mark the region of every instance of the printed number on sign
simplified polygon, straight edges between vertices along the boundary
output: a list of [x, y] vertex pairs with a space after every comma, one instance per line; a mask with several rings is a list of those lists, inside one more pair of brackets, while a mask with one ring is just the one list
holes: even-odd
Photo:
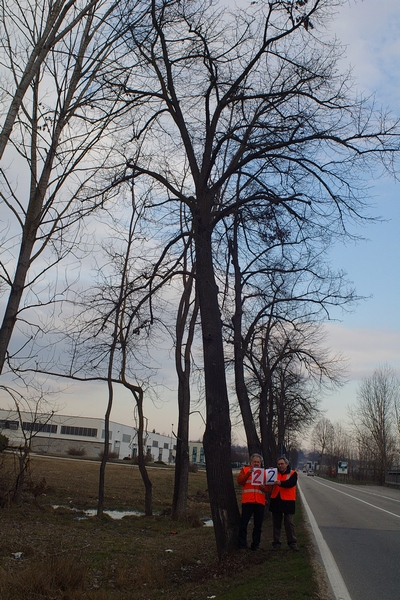
[[277, 480], [277, 468], [270, 468], [266, 469], [260, 468], [256, 468], [258, 469], [253, 469], [252, 476], [252, 485], [262, 485], [275, 483]]
[[277, 480], [277, 468], [267, 468], [269, 469], [265, 469], [265, 480], [267, 484], [270, 483], [275, 483]]
[[263, 485], [264, 483], [264, 472], [265, 470], [261, 468], [256, 468], [258, 469], [253, 469], [252, 476], [252, 485]]

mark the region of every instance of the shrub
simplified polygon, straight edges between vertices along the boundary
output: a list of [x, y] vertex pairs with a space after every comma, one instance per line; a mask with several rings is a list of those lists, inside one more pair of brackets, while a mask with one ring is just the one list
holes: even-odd
[[87, 568], [83, 560], [78, 560], [73, 556], [63, 556], [33, 557], [25, 562], [21, 561], [20, 569], [11, 571], [0, 568], [0, 597], [4, 600], [12, 600], [16, 598], [76, 598], [86, 588]]
[[[119, 458], [119, 454], [118, 453], [113, 451], [109, 451], [108, 455], [108, 459], [117, 459]], [[103, 450], [102, 452], [99, 453], [99, 457], [102, 458], [103, 458], [104, 454]]]
[[67, 450], [67, 454], [73, 456], [85, 456], [86, 454], [86, 450], [83, 448], [77, 448], [71, 447]]
[[197, 473], [198, 471], [198, 465], [194, 463], [190, 462], [189, 465], [188, 471], [192, 473]]

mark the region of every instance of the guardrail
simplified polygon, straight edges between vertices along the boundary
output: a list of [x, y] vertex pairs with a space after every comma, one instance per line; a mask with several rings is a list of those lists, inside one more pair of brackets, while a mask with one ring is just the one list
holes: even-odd
[[385, 476], [385, 485], [395, 487], [400, 487], [400, 470], [392, 470], [394, 471], [389, 471]]

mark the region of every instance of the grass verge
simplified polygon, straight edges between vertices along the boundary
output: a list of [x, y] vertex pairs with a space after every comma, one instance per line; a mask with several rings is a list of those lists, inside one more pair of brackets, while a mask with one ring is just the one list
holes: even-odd
[[[77, 460], [59, 460], [33, 456], [30, 477], [32, 482], [46, 480], [46, 495], [34, 502], [27, 496], [21, 506], [8, 505], [0, 509], [0, 599], [5, 600], [84, 600], [205, 600], [212, 598], [223, 600], [245, 600], [260, 597], [266, 600], [323, 600], [312, 565], [312, 552], [300, 505], [295, 517], [301, 551], [297, 553], [284, 549], [274, 553], [271, 548], [271, 520], [268, 513], [264, 523], [261, 550], [255, 552], [235, 553], [221, 563], [217, 560], [213, 530], [209, 527], [199, 526], [203, 519], [210, 516], [204, 472], [190, 473], [189, 500], [189, 517], [183, 522], [173, 522], [169, 516], [173, 487], [173, 469], [150, 469], [155, 517], [128, 517], [118, 520], [105, 516], [102, 520], [69, 510], [95, 508], [99, 464]], [[109, 464], [107, 468], [106, 506], [113, 510], [143, 510], [143, 487], [137, 467], [124, 464]], [[55, 503], [66, 507], [54, 509]]]

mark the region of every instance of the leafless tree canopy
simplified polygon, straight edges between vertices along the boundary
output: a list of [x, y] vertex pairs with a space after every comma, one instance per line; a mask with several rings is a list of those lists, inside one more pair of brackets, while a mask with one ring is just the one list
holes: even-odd
[[356, 406], [351, 409], [351, 417], [355, 434], [362, 458], [370, 463], [369, 468], [373, 470], [380, 482], [383, 483], [386, 471], [392, 466], [396, 453], [399, 449], [399, 439], [396, 424], [396, 408], [400, 392], [400, 382], [397, 374], [388, 365], [375, 370], [371, 376], [364, 379], [359, 386]]

